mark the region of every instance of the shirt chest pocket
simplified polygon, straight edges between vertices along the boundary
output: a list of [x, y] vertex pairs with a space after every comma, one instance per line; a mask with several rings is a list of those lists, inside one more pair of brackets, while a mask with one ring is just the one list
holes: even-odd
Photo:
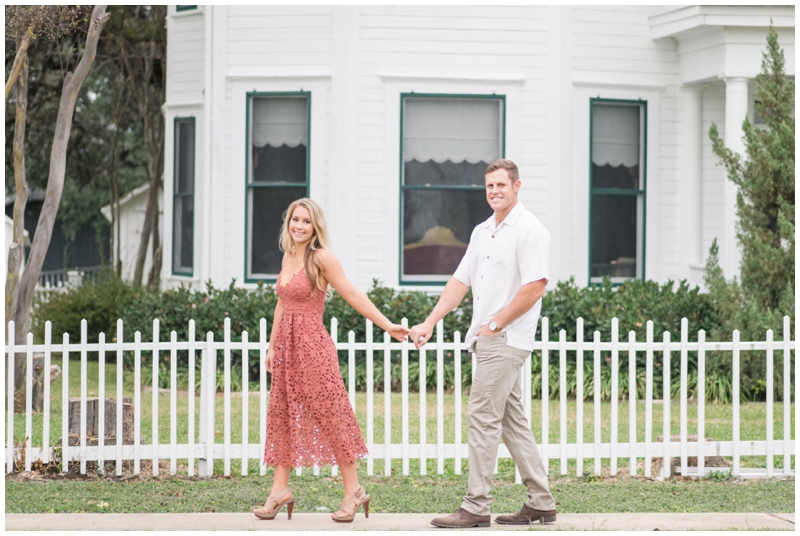
[[491, 266], [504, 270], [508, 269], [516, 264], [516, 250], [511, 244], [497, 243], [493, 249], [492, 253]]

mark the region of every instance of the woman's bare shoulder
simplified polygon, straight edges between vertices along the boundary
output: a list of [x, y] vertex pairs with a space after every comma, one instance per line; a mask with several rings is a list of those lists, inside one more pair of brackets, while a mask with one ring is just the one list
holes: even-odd
[[330, 250], [324, 249], [320, 249], [317, 254], [319, 260], [323, 266], [339, 265], [339, 262], [337, 258]]

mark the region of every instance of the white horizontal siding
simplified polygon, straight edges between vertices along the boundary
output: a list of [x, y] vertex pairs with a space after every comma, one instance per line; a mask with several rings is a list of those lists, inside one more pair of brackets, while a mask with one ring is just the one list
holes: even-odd
[[227, 8], [227, 63], [230, 68], [240, 67], [257, 68], [281, 66], [329, 66], [331, 62], [330, 50], [331, 10], [330, 6], [231, 6]]
[[167, 50], [167, 78], [166, 99], [168, 103], [185, 102], [197, 102], [202, 101], [205, 75], [205, 15], [199, 15], [172, 17], [169, 23], [169, 30]]

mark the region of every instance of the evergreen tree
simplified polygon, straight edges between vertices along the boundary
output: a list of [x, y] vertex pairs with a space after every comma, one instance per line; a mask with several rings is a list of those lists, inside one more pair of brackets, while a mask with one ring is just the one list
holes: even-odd
[[[727, 281], [718, 263], [718, 247], [714, 240], [706, 266], [705, 281], [721, 325], [711, 332], [715, 340], [729, 340], [734, 329], [740, 330], [742, 340], [763, 340], [766, 329], [772, 329], [777, 340], [783, 336], [783, 317], [789, 315], [794, 333], [795, 229], [795, 134], [794, 130], [795, 86], [786, 76], [784, 53], [778, 43], [777, 33], [771, 25], [767, 37], [767, 49], [763, 56], [761, 73], [756, 77], [757, 88], [756, 113], [765, 122], [765, 127], [754, 125], [745, 117], [743, 125], [746, 158], [728, 149], [720, 138], [716, 124], [712, 124], [709, 134], [715, 152], [727, 169], [728, 178], [738, 186], [736, 235], [742, 251], [740, 280]], [[763, 355], [743, 356], [742, 367], [743, 388], [758, 389], [764, 375]]]

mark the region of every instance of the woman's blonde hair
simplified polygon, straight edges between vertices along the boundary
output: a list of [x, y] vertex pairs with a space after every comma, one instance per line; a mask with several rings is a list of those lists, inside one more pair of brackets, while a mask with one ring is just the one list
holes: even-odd
[[304, 269], [312, 287], [312, 295], [317, 289], [324, 290], [327, 285], [321, 275], [321, 264], [319, 260], [319, 251], [329, 249], [328, 233], [322, 209], [316, 202], [309, 198], [302, 198], [294, 201], [290, 204], [285, 213], [279, 239], [280, 251], [293, 253], [297, 246], [289, 230], [289, 226], [294, 210], [298, 207], [303, 207], [309, 212], [314, 234], [304, 256]]

